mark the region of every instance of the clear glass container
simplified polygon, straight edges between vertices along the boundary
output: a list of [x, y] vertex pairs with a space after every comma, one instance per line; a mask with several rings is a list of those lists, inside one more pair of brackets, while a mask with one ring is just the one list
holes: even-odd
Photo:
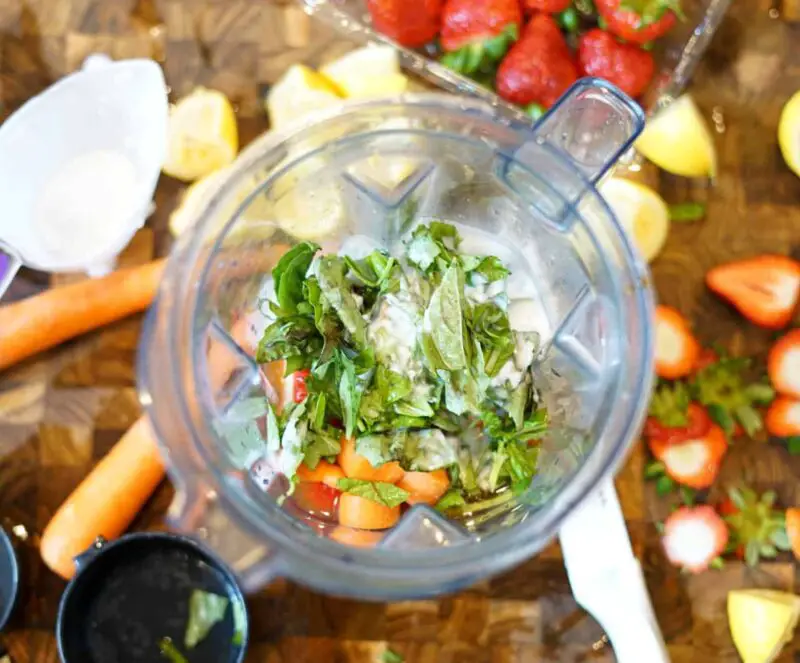
[[[241, 153], [221, 189], [201, 213], [195, 231], [181, 236], [170, 257], [160, 293], [148, 316], [139, 354], [140, 391], [178, 493], [168, 516], [172, 525], [206, 540], [235, 570], [246, 589], [255, 589], [276, 576], [285, 576], [323, 591], [381, 600], [427, 596], [451, 591], [508, 568], [535, 554], [555, 536], [569, 515], [619, 467], [643, 420], [652, 383], [652, 296], [648, 272], [594, 185], [629, 147], [645, 122], [639, 107], [613, 87], [591, 78], [578, 82], [535, 127], [510, 120], [481, 100], [433, 94], [349, 104], [308, 118], [283, 133], [267, 133]], [[262, 312], [264, 287], [279, 256], [298, 239], [312, 239], [334, 251], [342, 237], [357, 233], [383, 243], [397, 237], [413, 222], [427, 218], [456, 222], [492, 234], [524, 257], [536, 282], [537, 326], [543, 340], [533, 370], [554, 424], [542, 443], [539, 472], [523, 496], [481, 519], [455, 524], [425, 505], [414, 505], [374, 549], [356, 548], [329, 540], [325, 520], [311, 518], [279, 506], [280, 481], [261, 475], [258, 460], [263, 444], [264, 395], [269, 376], [253, 359], [253, 350], [267, 321]]]

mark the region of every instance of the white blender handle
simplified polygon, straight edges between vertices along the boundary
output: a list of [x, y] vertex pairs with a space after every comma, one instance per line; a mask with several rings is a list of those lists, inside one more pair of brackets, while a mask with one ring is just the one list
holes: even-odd
[[670, 659], [651, 604], [640, 563], [634, 555], [612, 479], [608, 478], [575, 511], [563, 525], [559, 535], [566, 568], [575, 599], [603, 626], [611, 641], [618, 663], [669, 663]]

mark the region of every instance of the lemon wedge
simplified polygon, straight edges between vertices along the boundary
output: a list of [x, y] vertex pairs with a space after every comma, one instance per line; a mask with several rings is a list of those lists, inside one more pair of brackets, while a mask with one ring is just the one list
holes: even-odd
[[770, 663], [776, 659], [784, 645], [791, 640], [800, 615], [800, 597], [782, 591], [763, 589], [733, 590], [728, 594], [727, 609], [730, 629], [734, 643], [744, 663]]
[[266, 107], [273, 129], [280, 129], [294, 121], [311, 112], [331, 107], [342, 101], [342, 96], [335, 84], [324, 76], [304, 65], [298, 65], [291, 66], [282, 77], [271, 89], [266, 98]]
[[790, 98], [783, 108], [778, 125], [778, 141], [785, 162], [794, 173], [800, 176], [800, 90]]
[[600, 191], [622, 226], [646, 261], [651, 262], [661, 251], [667, 238], [669, 227], [669, 209], [663, 199], [652, 189], [642, 184], [622, 178], [609, 178], [601, 184]]
[[193, 225], [217, 190], [223, 179], [226, 169], [220, 169], [198, 180], [186, 188], [183, 192], [177, 208], [171, 214], [169, 220], [169, 229], [172, 235], [176, 237], [180, 235]]
[[688, 177], [706, 177], [715, 175], [716, 165], [716, 153], [712, 137], [704, 120], [690, 95], [683, 95], [648, 121], [642, 134], [635, 144], [636, 149], [649, 160], [664, 170], [672, 174]]
[[193, 181], [228, 165], [235, 159], [238, 149], [238, 135], [235, 115], [229, 99], [220, 92], [199, 87], [172, 107], [170, 112], [167, 155], [163, 168], [164, 173], [184, 181]]
[[386, 46], [367, 46], [350, 52], [321, 68], [320, 73], [335, 84], [347, 98], [359, 99], [400, 94], [406, 91], [410, 80], [401, 73], [398, 55], [394, 48]]

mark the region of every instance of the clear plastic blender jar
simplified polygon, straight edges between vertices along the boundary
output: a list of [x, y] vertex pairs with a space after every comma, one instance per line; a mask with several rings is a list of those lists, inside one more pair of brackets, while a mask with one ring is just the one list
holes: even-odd
[[[639, 107], [613, 87], [594, 79], [583, 79], [533, 127], [506, 120], [484, 102], [439, 94], [355, 103], [305, 120], [285, 133], [264, 135], [243, 153], [227, 175], [223, 188], [202, 212], [194, 232], [181, 237], [170, 258], [162, 288], [148, 318], [138, 363], [141, 392], [178, 493], [169, 515], [172, 526], [201, 536], [232, 565], [247, 589], [255, 589], [277, 576], [285, 576], [323, 591], [386, 601], [449, 592], [508, 568], [537, 553], [594, 498], [594, 508], [581, 526], [600, 528], [599, 540], [610, 535], [602, 520], [615, 518], [625, 544], [607, 554], [593, 549], [590, 564], [635, 565], [609, 482], [642, 424], [652, 382], [651, 294], [647, 270], [594, 186], [630, 146], [645, 122]], [[256, 458], [263, 441], [262, 408], [248, 406], [263, 398], [267, 377], [252, 355], [266, 320], [260, 309], [265, 285], [278, 258], [291, 245], [308, 238], [333, 251], [346, 236], [367, 236], [384, 245], [403, 234], [411, 223], [434, 218], [476, 228], [504, 240], [525, 257], [534, 277], [540, 309], [535, 323], [543, 341], [533, 369], [553, 423], [541, 446], [538, 473], [527, 491], [514, 502], [473, 522], [454, 523], [424, 504], [413, 506], [375, 549], [361, 549], [327, 539], [324, 526], [281, 507], [275, 491], [260, 487]], [[571, 579], [578, 580], [581, 542], [576, 526], [563, 542]], [[647, 599], [624, 611], [628, 630], [637, 630], [636, 619], [650, 620]], [[659, 637], [654, 636], [636, 651], [658, 650]], [[584, 548], [597, 547], [598, 535], [588, 532]]]

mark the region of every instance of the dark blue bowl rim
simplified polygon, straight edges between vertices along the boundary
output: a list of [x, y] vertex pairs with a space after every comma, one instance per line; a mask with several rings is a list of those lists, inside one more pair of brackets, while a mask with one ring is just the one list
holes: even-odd
[[8, 594], [10, 598], [7, 605], [3, 606], [0, 612], [0, 629], [4, 628], [10, 618], [15, 606], [19, 588], [19, 563], [9, 535], [4, 528], [0, 526], [0, 555], [4, 555], [8, 561], [11, 573], [11, 582]]
[[[77, 572], [67, 585], [61, 597], [59, 604], [55, 631], [59, 656], [62, 663], [84, 663], [68, 661], [64, 652], [62, 630], [65, 614], [68, 609], [68, 604], [76, 586], [80, 583], [86, 572], [97, 560], [111, 550], [124, 547], [126, 543], [149, 541], [154, 545], [165, 544], [179, 544], [190, 548], [197, 554], [207, 558], [225, 577], [234, 594], [233, 598], [246, 607], [244, 595], [232, 570], [212, 551], [200, 542], [188, 536], [167, 532], [137, 532], [127, 534], [110, 541], [103, 540], [100, 544], [94, 544], [79, 556], [85, 559], [77, 567]], [[249, 641], [249, 617], [245, 608], [243, 631], [236, 663], [243, 663]]]

